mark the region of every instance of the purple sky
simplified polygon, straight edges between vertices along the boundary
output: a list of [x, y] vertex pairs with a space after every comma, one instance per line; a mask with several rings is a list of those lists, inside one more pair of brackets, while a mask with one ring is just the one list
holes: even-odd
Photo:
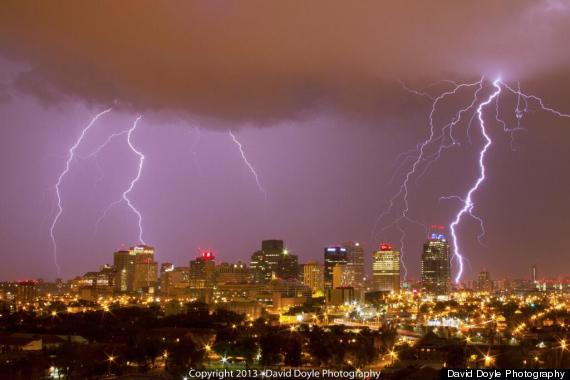
[[[157, 260], [184, 265], [203, 248], [213, 249], [221, 261], [247, 260], [265, 238], [280, 238], [303, 261], [322, 258], [323, 246], [348, 240], [362, 241], [369, 253], [381, 240], [399, 245], [397, 229], [372, 232], [375, 221], [397, 189], [409, 164], [396, 172], [398, 155], [428, 136], [429, 99], [402, 90], [399, 79], [414, 88], [426, 88], [434, 81], [450, 78], [459, 82], [474, 81], [482, 75], [501, 76], [515, 87], [519, 79], [523, 91], [541, 96], [551, 106], [570, 113], [569, 53], [566, 47], [570, 10], [558, 2], [504, 2], [497, 4], [438, 2], [426, 9], [414, 2], [402, 6], [363, 2], [348, 9], [335, 1], [329, 7], [273, 5], [251, 2], [242, 7], [231, 1], [164, 4], [150, 2], [133, 9], [113, 2], [101, 2], [88, 11], [73, 8], [70, 4], [39, 9], [27, 2], [7, 2], [0, 7], [0, 238], [3, 250], [0, 280], [57, 276], [48, 228], [56, 212], [55, 183], [65, 164], [68, 150], [94, 115], [111, 106], [114, 110], [99, 119], [76, 152], [87, 156], [112, 133], [129, 128], [138, 115], [143, 115], [132, 141], [145, 156], [144, 173], [129, 197], [143, 214], [144, 240], [157, 248]], [[531, 264], [537, 264], [541, 276], [567, 274], [569, 266], [570, 120], [539, 112], [528, 112], [523, 119], [524, 132], [515, 134], [514, 145], [489, 113], [487, 118], [493, 145], [487, 157], [488, 179], [475, 197], [477, 214], [486, 220], [484, 247], [477, 242], [478, 223], [465, 218], [459, 229], [467, 258], [466, 279], [487, 267], [494, 277], [510, 276], [529, 277]], [[137, 219], [124, 203], [113, 208], [94, 234], [94, 224], [108, 205], [119, 198], [136, 174], [138, 161], [121, 135], [94, 159], [74, 160], [61, 188], [64, 211], [55, 230], [62, 277], [68, 278], [111, 262], [113, 250], [137, 243]], [[483, 141], [474, 124], [471, 145], [466, 138], [467, 122], [457, 126], [462, 145], [448, 150], [423, 178], [410, 185], [410, 217], [427, 224], [449, 224], [460, 206], [456, 201], [437, 201], [441, 195], [464, 194], [477, 176], [476, 157]], [[411, 276], [418, 278], [423, 229], [404, 223], [407, 234], [405, 258]], [[436, 125], [448, 122], [459, 105], [470, 99], [465, 92], [438, 107]], [[227, 129], [234, 130], [268, 195], [265, 200]], [[506, 122], [514, 123], [515, 97], [506, 98], [500, 103]], [[433, 96], [450, 89], [449, 84], [440, 83], [428, 89]]]

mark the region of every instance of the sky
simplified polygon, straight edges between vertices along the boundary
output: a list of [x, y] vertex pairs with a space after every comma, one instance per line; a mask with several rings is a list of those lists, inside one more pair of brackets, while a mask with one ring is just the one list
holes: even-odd
[[[472, 101], [474, 88], [463, 89], [433, 106], [433, 99], [454, 88], [454, 83], [483, 82], [477, 105], [492, 93], [495, 79], [542, 98], [547, 106], [570, 114], [570, 54], [566, 46], [570, 30], [570, 5], [562, 1], [435, 1], [427, 3], [407, 1], [238, 2], [215, 0], [211, 1], [128, 2], [120, 1], [38, 3], [33, 1], [3, 1], [0, 7], [0, 238], [3, 249], [0, 279], [69, 278], [111, 262], [114, 250], [138, 244], [138, 219], [124, 201], [118, 204], [97, 224], [107, 206], [121, 198], [138, 171], [138, 155], [129, 147], [125, 131], [141, 116], [130, 142], [145, 158], [140, 178], [128, 196], [141, 213], [144, 242], [156, 247], [156, 260], [184, 266], [203, 249], [213, 249], [219, 261], [247, 261], [264, 239], [282, 239], [301, 262], [322, 258], [324, 246], [350, 240], [362, 242], [369, 254], [384, 240], [400, 248], [400, 231], [392, 223], [402, 208], [400, 197], [391, 212], [378, 221], [414, 162], [404, 154], [428, 137], [430, 112], [436, 132], [452, 120], [458, 109]], [[539, 110], [537, 101], [529, 101], [518, 132], [506, 134], [496, 118], [495, 102], [485, 109], [483, 116], [493, 143], [485, 158], [486, 180], [473, 196], [475, 213], [485, 221], [486, 235], [478, 241], [479, 223], [466, 216], [457, 228], [466, 262], [464, 279], [474, 278], [481, 269], [488, 269], [493, 277], [530, 277], [530, 267], [537, 263], [539, 276], [567, 275], [569, 266], [570, 192], [569, 161], [570, 119]], [[471, 109], [454, 129], [458, 144], [445, 150], [437, 163], [420, 169], [426, 173], [409, 181], [409, 217], [423, 225], [449, 225], [462, 205], [457, 199], [441, 200], [440, 196], [465, 195], [479, 175], [477, 159], [485, 141]], [[427, 230], [421, 226], [404, 220], [404, 261], [412, 278], [419, 278], [420, 257]], [[67, 162], [69, 150], [95, 115], [109, 108], [85, 134], [60, 188], [62, 211], [53, 230], [57, 248], [56, 252], [49, 231], [58, 210], [55, 185]], [[510, 127], [517, 125], [517, 97], [505, 92], [498, 104], [500, 118]], [[121, 133], [95, 156], [89, 156], [114, 133]], [[245, 162], [229, 131], [242, 143]], [[247, 163], [256, 170], [258, 184]]]

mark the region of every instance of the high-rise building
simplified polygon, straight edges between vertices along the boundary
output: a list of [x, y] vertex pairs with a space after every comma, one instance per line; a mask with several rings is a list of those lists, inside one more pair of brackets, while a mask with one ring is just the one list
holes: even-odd
[[313, 294], [320, 292], [322, 293], [324, 289], [324, 276], [323, 269], [322, 265], [315, 261], [310, 261], [303, 266], [303, 283], [307, 286], [311, 288]]
[[171, 264], [167, 266], [161, 266], [160, 289], [162, 295], [169, 297], [176, 297], [184, 295], [184, 293], [189, 286], [190, 281], [189, 278], [189, 267], [176, 267]]
[[490, 274], [489, 272], [484, 270], [479, 273], [477, 281], [477, 289], [478, 291], [491, 292], [493, 289], [493, 283], [491, 279]]
[[347, 249], [347, 257], [348, 273], [352, 273], [352, 277], [350, 281], [352, 287], [359, 288], [364, 286], [364, 279], [365, 275], [364, 268], [364, 250], [361, 244], [357, 242], [350, 241], [341, 244], [342, 247]]
[[393, 249], [392, 245], [385, 243], [379, 245], [379, 250], [374, 253], [372, 258], [373, 282], [373, 287], [375, 291], [390, 292], [400, 292], [400, 252]]
[[448, 294], [451, 288], [450, 259], [450, 247], [447, 242], [446, 237], [442, 234], [433, 233], [428, 240], [424, 243], [421, 263], [422, 285], [423, 289], [428, 293], [438, 295], [444, 295]]
[[158, 265], [154, 260], [154, 248], [146, 245], [138, 245], [126, 250], [118, 251], [114, 253], [114, 257], [113, 268], [115, 272], [115, 278], [114, 285], [115, 291], [122, 292], [137, 292], [154, 293], [157, 283], [157, 277]]
[[158, 263], [154, 261], [154, 257], [155, 249], [152, 247], [144, 245], [138, 245], [130, 248], [130, 252], [134, 255], [133, 291], [137, 292], [150, 293], [155, 293], [158, 283], [157, 273], [158, 271]]
[[324, 248], [324, 282], [325, 288], [333, 288], [333, 268], [337, 265], [343, 265], [347, 264], [347, 248], [336, 246]]
[[213, 287], [215, 278], [215, 255], [210, 251], [206, 251], [194, 260], [190, 261], [190, 265], [189, 270], [190, 270], [189, 277], [190, 287], [200, 289], [209, 288]]
[[296, 279], [298, 276], [298, 257], [289, 253], [285, 248], [282, 240], [264, 240], [262, 243], [262, 249], [253, 253], [250, 264], [250, 269], [254, 282], [259, 283], [265, 283], [269, 281], [273, 278], [288, 279]]
[[353, 287], [354, 275], [353, 269], [350, 265], [346, 264], [338, 264], [333, 267], [333, 275], [332, 288], [336, 289], [337, 288], [349, 287]]
[[115, 276], [116, 276], [114, 284], [115, 286], [115, 291], [124, 293], [125, 292], [133, 292], [134, 276], [134, 252], [127, 250], [121, 250], [114, 253], [113, 260], [113, 265], [115, 272]]
[[283, 252], [278, 261], [278, 269], [276, 274], [278, 278], [288, 280], [298, 280], [299, 270], [298, 256], [296, 255], [290, 254], [288, 250], [284, 248]]

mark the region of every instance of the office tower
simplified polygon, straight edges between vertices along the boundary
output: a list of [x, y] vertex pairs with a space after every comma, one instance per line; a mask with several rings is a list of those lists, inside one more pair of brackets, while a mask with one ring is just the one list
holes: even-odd
[[225, 284], [232, 283], [236, 284], [249, 282], [250, 277], [249, 270], [246, 264], [245, 264], [240, 261], [236, 263], [222, 263], [216, 267], [217, 279], [217, 284]]
[[348, 287], [353, 287], [354, 274], [353, 269], [350, 265], [346, 264], [338, 264], [333, 267], [333, 275], [332, 288], [337, 289], [335, 288]]
[[428, 240], [424, 243], [421, 263], [422, 285], [424, 289], [427, 293], [438, 295], [445, 295], [449, 293], [451, 287], [450, 264], [450, 248], [443, 234], [432, 233]]
[[133, 292], [134, 274], [134, 252], [127, 250], [122, 250], [114, 252], [113, 261], [113, 265], [115, 272], [115, 291], [120, 292]]
[[254, 282], [259, 283], [265, 283], [269, 281], [273, 278], [288, 279], [296, 279], [298, 275], [298, 257], [289, 253], [285, 248], [282, 240], [264, 240], [262, 243], [262, 249], [253, 253], [250, 264], [250, 268]]
[[206, 251], [194, 260], [190, 261], [189, 276], [190, 287], [201, 289], [213, 287], [215, 279], [215, 255], [210, 251]]
[[373, 287], [375, 291], [392, 292], [400, 292], [400, 252], [393, 249], [392, 245], [385, 243], [379, 245], [379, 250], [374, 253], [372, 261], [373, 279]]
[[536, 265], [532, 265], [532, 280], [535, 285], [537, 282], [537, 269]]
[[142, 245], [136, 245], [138, 246], [131, 247], [129, 251], [134, 258], [133, 290], [134, 292], [154, 293], [158, 283], [157, 275], [158, 267], [158, 263], [154, 261], [154, 255], [155, 251], [153, 247]]
[[479, 273], [477, 281], [477, 289], [478, 291], [491, 292], [493, 289], [493, 283], [490, 277], [490, 273], [489, 272], [484, 270]]
[[190, 282], [189, 277], [189, 267], [174, 267], [174, 265], [170, 265], [169, 267], [166, 267], [160, 278], [161, 287], [160, 288], [162, 295], [169, 297], [176, 297], [184, 295], [185, 290], [189, 287]]
[[313, 294], [319, 292], [323, 292], [324, 288], [324, 278], [323, 267], [316, 261], [310, 261], [303, 266], [303, 283], [307, 286], [311, 288]]
[[324, 249], [324, 265], [325, 269], [324, 274], [324, 280], [325, 288], [333, 288], [333, 268], [337, 265], [342, 265], [347, 264], [347, 249], [343, 247], [334, 246], [332, 247], [328, 247]]
[[352, 287], [359, 288], [364, 286], [364, 279], [365, 275], [364, 268], [364, 250], [360, 243], [351, 241], [340, 244], [342, 247], [347, 249], [347, 264], [350, 268], [348, 270], [350, 274], [351, 272], [353, 277], [350, 282]]

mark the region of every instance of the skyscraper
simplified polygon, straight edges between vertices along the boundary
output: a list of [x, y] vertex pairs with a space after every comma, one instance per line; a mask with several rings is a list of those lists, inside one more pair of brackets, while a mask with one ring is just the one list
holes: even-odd
[[182, 296], [189, 286], [189, 267], [176, 267], [168, 262], [169, 265], [161, 265], [160, 288], [161, 294], [168, 297], [175, 297]]
[[350, 241], [341, 244], [342, 247], [347, 249], [347, 264], [349, 268], [347, 269], [347, 273], [350, 273], [352, 277], [350, 281], [352, 287], [357, 287], [355, 288], [363, 287], [364, 283], [364, 250], [362, 246], [357, 242]]
[[324, 280], [323, 269], [322, 265], [315, 261], [310, 261], [304, 265], [303, 270], [303, 283], [307, 286], [311, 288], [313, 294], [319, 292], [323, 292], [324, 288]]
[[324, 280], [325, 288], [333, 288], [333, 268], [337, 265], [343, 265], [347, 264], [347, 248], [335, 246], [331, 247], [324, 248], [324, 261], [325, 265]]
[[253, 253], [250, 264], [250, 268], [254, 282], [263, 283], [270, 281], [273, 276], [283, 279], [296, 279], [298, 275], [298, 257], [289, 253], [284, 247], [284, 242], [281, 240], [264, 240], [262, 243], [262, 249]]
[[423, 246], [422, 260], [421, 264], [422, 286], [426, 292], [437, 295], [445, 295], [449, 293], [451, 286], [450, 263], [450, 247], [446, 240], [445, 236], [442, 234], [433, 233]]
[[375, 291], [392, 292], [400, 292], [400, 252], [393, 249], [392, 245], [386, 243], [382, 243], [377, 251], [373, 255], [372, 269], [373, 271], [373, 287]]
[[190, 260], [189, 275], [189, 279], [190, 287], [199, 289], [210, 288], [214, 285], [215, 267], [215, 255], [210, 251], [201, 252], [201, 255], [194, 260]]
[[113, 257], [113, 266], [115, 270], [115, 291], [120, 292], [133, 292], [134, 276], [134, 252], [127, 250], [115, 251]]
[[129, 249], [134, 255], [134, 265], [133, 286], [133, 290], [137, 292], [154, 293], [158, 284], [157, 274], [158, 270], [158, 263], [154, 261], [154, 255], [155, 251], [153, 247], [142, 245], [138, 245]]
[[333, 267], [333, 273], [332, 288], [336, 289], [337, 288], [349, 287], [353, 287], [354, 275], [353, 268], [347, 264], [338, 264]]
[[115, 290], [119, 292], [146, 292], [153, 293], [157, 285], [157, 275], [158, 265], [154, 260], [154, 248], [146, 245], [138, 245], [126, 250], [118, 251], [114, 253], [115, 286]]

